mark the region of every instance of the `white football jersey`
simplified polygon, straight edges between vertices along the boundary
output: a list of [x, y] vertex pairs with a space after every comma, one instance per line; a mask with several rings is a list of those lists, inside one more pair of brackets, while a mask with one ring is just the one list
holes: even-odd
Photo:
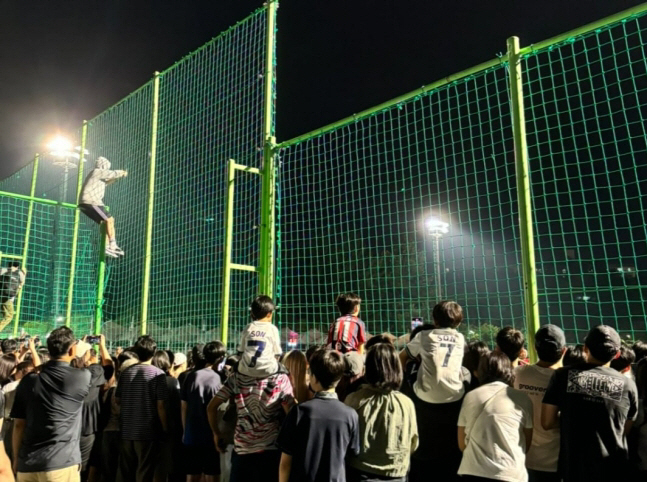
[[280, 344], [280, 336], [276, 326], [268, 322], [254, 321], [245, 328], [242, 334], [238, 352], [242, 354], [238, 369], [240, 373], [254, 377], [265, 377], [274, 374], [278, 369], [278, 362], [276, 357], [282, 355], [282, 350]]
[[411, 357], [415, 358], [419, 356], [421, 361], [414, 387], [414, 391], [420, 399], [429, 403], [448, 403], [460, 400], [463, 396], [465, 391], [462, 364], [465, 343], [463, 335], [453, 328], [436, 328], [418, 333], [415, 338], [408, 343], [406, 348]]

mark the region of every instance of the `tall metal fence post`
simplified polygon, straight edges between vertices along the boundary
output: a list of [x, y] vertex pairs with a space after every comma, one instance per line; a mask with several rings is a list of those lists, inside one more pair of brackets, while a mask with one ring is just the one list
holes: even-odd
[[275, 67], [275, 38], [277, 1], [271, 0], [268, 4], [266, 59], [264, 102], [264, 150], [262, 172], [261, 212], [261, 232], [259, 269], [260, 273], [259, 286], [260, 293], [273, 297], [274, 293], [275, 259], [276, 254], [275, 219], [276, 196], [275, 183], [276, 178], [275, 163], [275, 152], [276, 140], [274, 136], [274, 95]]
[[146, 231], [144, 264], [142, 290], [141, 319], [140, 334], [146, 334], [147, 330], [150, 280], [152, 253], [152, 239], [153, 227], [154, 205], [156, 160], [159, 106], [159, 90], [161, 77], [159, 72], [154, 72], [153, 87], [151, 141], [151, 147], [148, 190]]
[[[33, 200], [29, 201], [27, 220], [25, 232], [25, 237], [23, 245], [22, 260], [22, 268], [27, 270], [27, 261], [33, 214], [34, 202]], [[23, 293], [23, 288], [18, 292], [14, 319], [13, 336], [17, 337], [22, 305]], [[39, 155], [36, 153], [33, 163], [33, 167], [30, 191], [30, 196], [32, 199], [35, 195], [39, 163]]]
[[221, 341], [226, 347], [228, 338], [228, 330], [230, 291], [231, 267], [232, 243], [233, 235], [235, 179], [235, 160], [230, 159], [228, 164], [227, 187], [227, 192], [225, 212], [225, 227], [224, 250], [222, 288], [222, 299], [221, 306], [222, 310], [221, 323]]
[[524, 109], [521, 57], [518, 37], [510, 37], [507, 41], [507, 48], [509, 67], [510, 94], [514, 147], [516, 171], [516, 184], [518, 196], [519, 212], [519, 221], [522, 253], [525, 311], [529, 354], [532, 361], [536, 361], [537, 357], [535, 346], [535, 335], [540, 323], [534, 245], [532, 206]]
[[[80, 220], [80, 212], [76, 208], [74, 215], [74, 221], [71, 256], [70, 263], [70, 272], [67, 297], [65, 321], [65, 326], [70, 326], [72, 313], [75, 276], [76, 268], [76, 261], [78, 245], [78, 235]], [[85, 147], [86, 145], [88, 123], [84, 120], [82, 129], [80, 151], [77, 180], [76, 203], [79, 204], [84, 172], [83, 173]]]
[[101, 333], [102, 321], [102, 313], [104, 290], [106, 259], [105, 250], [106, 246], [107, 228], [106, 223], [101, 223], [99, 231], [100, 240], [99, 243], [99, 259], [97, 279], [97, 292], [95, 308], [94, 321], [95, 322], [94, 333], [97, 335]]

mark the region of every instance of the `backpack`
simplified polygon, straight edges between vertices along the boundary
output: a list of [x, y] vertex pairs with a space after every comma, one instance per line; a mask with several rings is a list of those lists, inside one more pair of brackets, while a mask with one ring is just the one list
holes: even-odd
[[9, 299], [15, 297], [19, 289], [21, 282], [20, 272], [18, 270], [14, 271], [8, 269], [4, 274], [0, 275], [0, 296], [4, 299]]

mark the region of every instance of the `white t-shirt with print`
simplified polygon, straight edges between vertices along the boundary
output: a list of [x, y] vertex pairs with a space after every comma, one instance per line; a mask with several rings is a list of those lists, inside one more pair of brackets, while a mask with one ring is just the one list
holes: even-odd
[[238, 369], [239, 372], [245, 375], [253, 377], [265, 377], [276, 373], [278, 369], [278, 362], [276, 358], [282, 354], [279, 331], [276, 326], [269, 322], [254, 321], [245, 328], [241, 336], [241, 340], [237, 351], [242, 354]]
[[544, 430], [541, 425], [541, 406], [546, 389], [555, 370], [535, 365], [518, 366], [515, 370], [515, 379], [514, 386], [528, 395], [532, 402], [534, 411], [534, 426], [532, 444], [526, 458], [526, 467], [533, 470], [548, 472], [557, 472], [560, 443], [560, 433], [559, 428]]
[[411, 357], [415, 358], [420, 356], [421, 362], [413, 388], [416, 395], [422, 400], [429, 403], [448, 403], [460, 400], [463, 396], [465, 391], [462, 364], [465, 343], [463, 335], [453, 328], [436, 328], [430, 330], [426, 330], [419, 333], [407, 344], [406, 349]]
[[525, 452], [526, 442], [523, 429], [533, 428], [533, 404], [525, 393], [508, 386], [502, 382], [492, 382], [477, 388], [466, 395], [463, 401], [457, 425], [465, 427], [466, 443], [458, 475], [470, 475], [506, 481], [526, 482], [528, 478], [525, 462]]

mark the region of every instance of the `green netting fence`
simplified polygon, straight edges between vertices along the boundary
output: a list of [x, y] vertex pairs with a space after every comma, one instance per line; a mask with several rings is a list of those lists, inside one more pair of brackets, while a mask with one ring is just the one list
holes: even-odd
[[[71, 291], [72, 297], [68, 299], [71, 267], [71, 252], [73, 244], [74, 214], [73, 203], [64, 207], [58, 203], [66, 198], [74, 203], [76, 184], [76, 171], [68, 168], [66, 184], [64, 170], [57, 166], [34, 162], [0, 183], [0, 190], [26, 195], [30, 194], [33, 183], [35, 197], [44, 199], [47, 203], [0, 196], [0, 207], [2, 231], [0, 238], [0, 261], [4, 267], [8, 261], [18, 261], [26, 267], [28, 273], [25, 285], [15, 304], [17, 314], [12, 323], [3, 329], [4, 334], [18, 334], [24, 332], [40, 336], [45, 335], [55, 327], [64, 324], [68, 314], [66, 306], [70, 306], [69, 323], [78, 333], [87, 334], [94, 332], [93, 319], [96, 303], [98, 235], [94, 226], [86, 219], [79, 223], [79, 241], [77, 245], [76, 280], [76, 289]], [[36, 178], [32, 177], [36, 167]]]
[[[508, 73], [503, 63], [459, 81], [431, 90], [357, 120], [281, 149], [281, 321], [300, 333], [306, 333], [307, 342], [320, 341], [336, 315], [335, 295], [348, 290], [359, 292], [363, 299], [362, 310], [369, 332], [409, 333], [413, 316], [430, 322], [439, 284], [442, 298], [459, 300], [468, 313], [465, 329], [477, 336], [482, 323], [524, 325], [523, 298], [512, 133], [506, 84]], [[449, 223], [449, 232], [438, 238], [428, 234], [426, 223], [431, 216]]]
[[645, 337], [647, 286], [647, 246], [644, 199], [647, 194], [647, 46], [647, 17], [642, 12], [538, 50], [530, 50], [524, 55], [525, 99], [534, 209], [538, 278], [542, 319], [562, 325], [567, 330], [570, 340], [582, 340], [590, 326], [602, 323], [613, 325], [628, 339]]
[[[227, 165], [229, 159], [257, 169], [262, 166], [268, 125], [273, 115], [273, 102], [267, 102], [267, 72], [271, 72], [270, 91], [273, 100], [273, 56], [268, 55], [268, 41], [275, 48], [268, 35], [269, 17], [275, 13], [275, 4], [260, 9], [162, 73], [117, 104], [87, 123], [85, 175], [99, 155], [110, 159], [113, 169], [128, 169], [129, 176], [107, 187], [105, 201], [116, 221], [117, 241], [127, 255], [119, 260], [107, 259], [108, 272], [101, 308], [101, 329], [113, 344], [127, 346], [142, 332], [151, 333], [162, 347], [180, 349], [221, 337], [221, 304]], [[66, 321], [83, 333], [92, 333], [99, 257], [98, 228], [82, 216], [74, 296], [89, 300], [89, 307], [75, 303], [70, 320], [64, 320], [69, 276], [74, 210], [47, 205], [34, 212], [27, 281], [19, 327], [33, 334], [43, 334]], [[232, 260], [239, 265], [259, 265], [261, 178], [244, 176], [237, 179]], [[247, 306], [259, 288], [259, 275], [254, 272], [233, 272], [228, 326], [233, 341], [249, 318]], [[22, 249], [28, 202], [0, 196], [2, 204], [0, 251]], [[40, 160], [49, 174], [39, 179], [35, 197], [76, 203], [76, 169], [68, 173], [69, 182], [65, 183], [62, 169], [53, 167], [51, 157]], [[27, 195], [30, 189], [30, 166], [1, 183], [0, 190]], [[82, 313], [88, 317], [84, 326], [74, 322]], [[37, 229], [47, 234], [42, 243], [35, 238]], [[84, 262], [92, 266], [92, 276], [85, 276]], [[27, 320], [43, 321], [38, 331]], [[36, 284], [49, 286], [50, 292], [35, 289]], [[37, 262], [49, 266], [48, 270], [36, 269]], [[79, 130], [76, 141], [79, 145], [83, 136]], [[10, 226], [18, 226], [15, 236]], [[45, 218], [42, 209], [52, 213]]]
[[[248, 319], [248, 303], [259, 291], [274, 295], [279, 303], [277, 322], [285, 339], [290, 331], [299, 332], [301, 347], [322, 342], [335, 314], [334, 299], [340, 292], [355, 290], [363, 297], [362, 314], [370, 333], [408, 334], [413, 316], [429, 321], [437, 298], [454, 298], [466, 308], [462, 329], [469, 339], [491, 340], [504, 324], [527, 330], [547, 321], [564, 327], [570, 342], [578, 341], [592, 324], [608, 323], [632, 339], [644, 336], [647, 256], [644, 212], [647, 90], [644, 5], [539, 44], [503, 56], [297, 138], [274, 145], [275, 2], [269, 3], [86, 124], [86, 158], [107, 157], [116, 169], [128, 169], [128, 177], [107, 188], [106, 202], [116, 219], [117, 240], [127, 254], [122, 260], [109, 260], [103, 300], [97, 290], [99, 236], [95, 225], [81, 217], [72, 307], [67, 302], [74, 219], [74, 209], [34, 202], [27, 266], [29, 271], [19, 327], [43, 333], [64, 321], [89, 333], [98, 295], [101, 327], [113, 344], [128, 345], [140, 332], [150, 332], [164, 348], [179, 349], [220, 337], [228, 327], [230, 348]], [[22, 254], [30, 200], [0, 195], [0, 252]], [[66, 173], [43, 158], [35, 198], [76, 203], [76, 169]], [[0, 183], [0, 191], [29, 195], [32, 164]], [[446, 224], [446, 229], [429, 232], [429, 218]], [[516, 93], [520, 73], [522, 94]]]
[[[370, 333], [387, 331], [400, 336], [408, 334], [413, 316], [428, 320], [437, 295], [458, 300], [465, 308], [467, 318], [461, 329], [469, 338], [490, 341], [501, 326], [510, 325], [525, 329], [531, 322], [525, 305], [519, 203], [515, 171], [509, 55], [490, 62], [331, 125], [281, 144], [280, 265], [281, 320], [288, 327], [305, 335], [305, 344], [322, 342], [335, 314], [334, 298], [341, 292], [354, 289], [365, 299], [362, 310]], [[643, 200], [647, 187], [645, 159], [647, 96], [645, 30], [645, 5], [520, 52], [529, 162], [539, 317], [533, 324], [554, 323], [565, 328], [569, 342], [581, 341], [591, 325], [605, 323], [616, 327], [627, 340], [645, 336], [645, 275], [647, 249]], [[439, 239], [429, 233], [424, 224], [431, 215], [449, 224], [448, 232]]]

